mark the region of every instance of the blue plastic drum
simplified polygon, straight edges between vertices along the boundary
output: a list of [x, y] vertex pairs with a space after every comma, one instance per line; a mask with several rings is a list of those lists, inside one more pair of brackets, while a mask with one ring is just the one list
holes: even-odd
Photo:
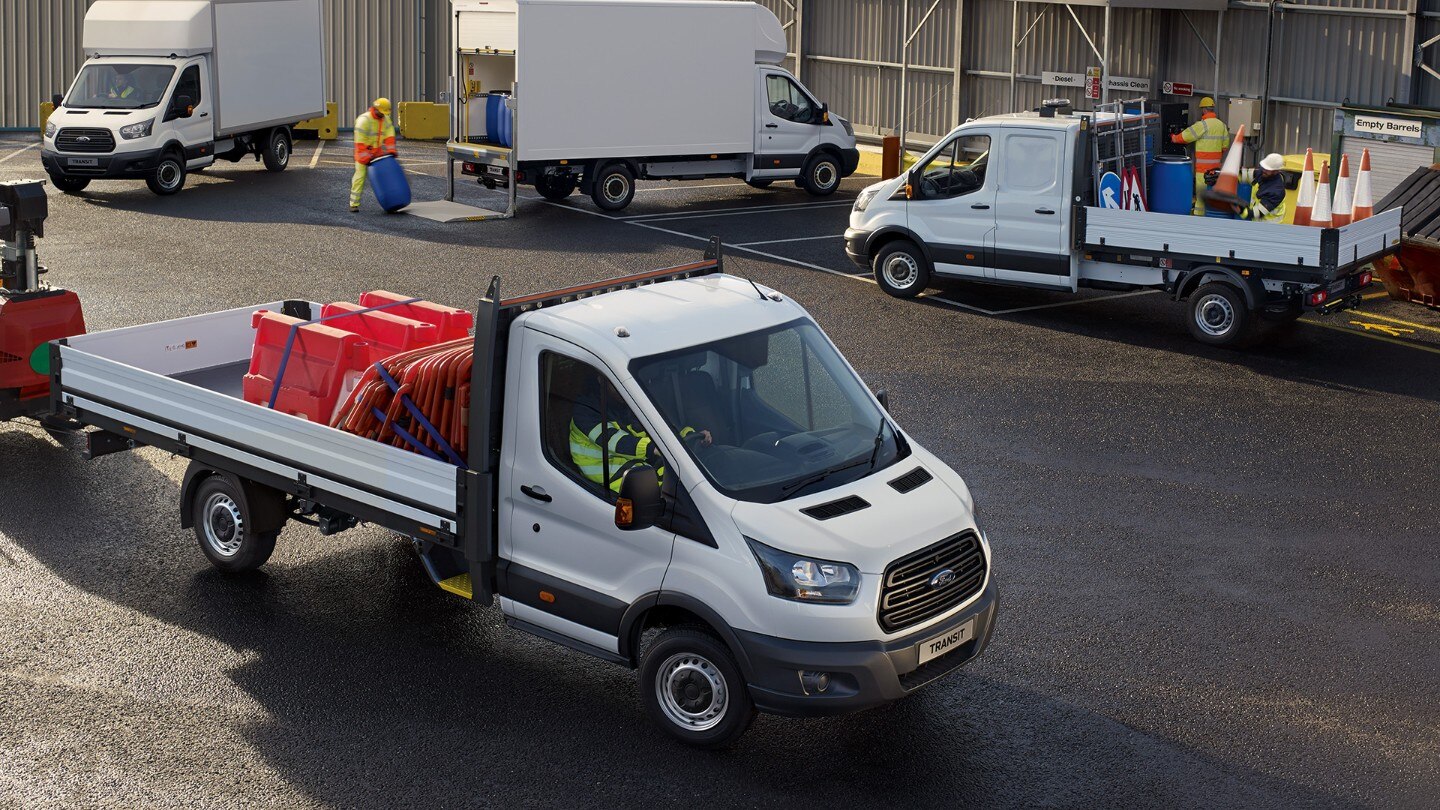
[[382, 209], [390, 214], [403, 209], [411, 203], [411, 191], [403, 169], [397, 159], [390, 155], [384, 155], [371, 161], [368, 167], [368, 179], [372, 190]]
[[1151, 168], [1149, 208], [1152, 212], [1182, 215], [1192, 214], [1195, 181], [1191, 161], [1188, 156], [1168, 155], [1159, 155]]
[[490, 93], [486, 98], [486, 140], [491, 143], [500, 144], [500, 124], [501, 110], [505, 109], [504, 96], [497, 93]]

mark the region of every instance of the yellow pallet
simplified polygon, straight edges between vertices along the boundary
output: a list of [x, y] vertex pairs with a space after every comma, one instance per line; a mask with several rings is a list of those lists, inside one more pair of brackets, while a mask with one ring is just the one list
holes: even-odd
[[338, 108], [336, 102], [326, 102], [326, 116], [302, 121], [293, 126], [295, 130], [308, 131], [314, 131], [318, 139], [327, 140], [333, 140], [338, 138]]
[[401, 137], [410, 140], [444, 140], [449, 138], [450, 130], [449, 109], [448, 105], [425, 102], [401, 102], [398, 106], [397, 124]]

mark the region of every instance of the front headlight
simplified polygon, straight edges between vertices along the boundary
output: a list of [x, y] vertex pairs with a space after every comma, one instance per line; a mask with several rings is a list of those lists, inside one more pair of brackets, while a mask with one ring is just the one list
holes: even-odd
[[856, 212], [864, 212], [870, 203], [878, 193], [878, 189], [870, 189], [862, 191], [856, 199], [853, 209]]
[[149, 136], [151, 134], [155, 118], [146, 121], [121, 127], [118, 131], [125, 140], [131, 140]]
[[859, 570], [854, 566], [846, 563], [806, 558], [784, 552], [747, 537], [746, 540], [761, 567], [768, 592], [777, 597], [800, 602], [843, 604], [853, 603], [859, 594], [860, 580]]
[[52, 121], [47, 121], [44, 131], [44, 138], [49, 139], [54, 137], [57, 131], [57, 125]]

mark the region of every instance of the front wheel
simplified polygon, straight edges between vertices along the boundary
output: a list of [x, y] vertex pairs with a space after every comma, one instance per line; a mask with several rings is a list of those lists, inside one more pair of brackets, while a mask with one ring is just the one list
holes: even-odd
[[262, 157], [263, 163], [266, 169], [272, 172], [279, 172], [284, 170], [288, 165], [292, 150], [292, 145], [288, 132], [282, 128], [272, 130]]
[[753, 179], [745, 181], [747, 185], [757, 189], [767, 189], [774, 183], [773, 179]]
[[908, 240], [900, 239], [885, 245], [876, 256], [872, 266], [875, 279], [879, 287], [889, 295], [899, 298], [913, 298], [925, 290], [929, 283], [931, 274], [929, 262], [917, 246]]
[[627, 207], [633, 199], [635, 192], [635, 175], [625, 163], [612, 163], [602, 168], [595, 179], [592, 191], [592, 199], [599, 208], [606, 211], [616, 211]]
[[64, 193], [73, 194], [83, 191], [90, 183], [90, 178], [51, 174], [50, 179], [53, 186], [58, 190]]
[[802, 188], [813, 196], [827, 196], [838, 190], [841, 180], [841, 170], [838, 160], [827, 152], [812, 156], [807, 162], [799, 181]]
[[275, 548], [278, 531], [255, 532], [251, 505], [244, 487], [238, 487], [223, 475], [212, 475], [200, 484], [194, 496], [192, 517], [195, 532], [203, 553], [215, 567], [226, 573], [241, 573], [257, 569], [269, 559]]
[[1253, 336], [1256, 314], [1249, 309], [1242, 291], [1230, 284], [1222, 282], [1209, 282], [1202, 285], [1192, 293], [1189, 299], [1189, 315], [1187, 325], [1192, 336], [1197, 340], [1208, 345], [1237, 348], [1248, 344]]
[[163, 196], [173, 195], [182, 189], [186, 178], [186, 170], [185, 163], [181, 155], [176, 152], [167, 152], [161, 158], [155, 170], [146, 180], [147, 185], [153, 193]]
[[735, 742], [749, 727], [755, 716], [755, 709], [743, 677], [730, 652], [723, 642], [704, 627], [682, 626], [666, 629], [647, 650], [640, 672], [641, 698], [651, 718], [673, 737], [692, 746], [709, 749], [722, 748]]

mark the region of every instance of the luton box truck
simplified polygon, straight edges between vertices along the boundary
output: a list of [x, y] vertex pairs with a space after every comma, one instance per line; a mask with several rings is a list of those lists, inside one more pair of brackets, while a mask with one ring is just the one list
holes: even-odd
[[252, 155], [271, 171], [284, 171], [290, 159], [292, 125], [325, 113], [321, 0], [96, 0], [86, 13], [82, 44], [87, 59], [67, 94], [61, 95], [43, 133], [42, 162], [54, 185], [63, 192], [80, 192], [94, 179], [122, 178], [145, 179], [152, 192], [166, 196], [182, 189], [187, 174], [222, 159], [235, 162]]
[[1109, 142], [1116, 122], [1103, 116], [1098, 120], [1049, 108], [1043, 112], [993, 116], [966, 122], [940, 141], [905, 175], [867, 187], [856, 200], [845, 237], [847, 253], [858, 265], [872, 271], [879, 286], [892, 296], [914, 297], [938, 277], [1075, 292], [1081, 287], [1122, 290], [1157, 289], [1188, 305], [1186, 323], [1193, 337], [1209, 345], [1236, 346], [1250, 341], [1261, 323], [1284, 325], [1311, 311], [1329, 313], [1357, 305], [1373, 274], [1368, 263], [1399, 250], [1401, 211], [1397, 208], [1339, 228], [1322, 228], [1108, 208], [1097, 204], [1097, 145]]
[[513, 214], [515, 184], [533, 185], [547, 200], [561, 200], [579, 188], [604, 210], [620, 210], [630, 203], [638, 178], [681, 179], [736, 177], [760, 188], [785, 179], [817, 195], [832, 194], [859, 163], [853, 128], [779, 65], [787, 55], [785, 33], [773, 13], [753, 3], [683, 0], [454, 0], [455, 84], [450, 153], [466, 173], [489, 187], [509, 187]]
[[[787, 715], [820, 715], [854, 711], [900, 699], [975, 659], [990, 641], [997, 608], [990, 549], [963, 479], [904, 432], [807, 312], [776, 291], [724, 273], [717, 238], [701, 262], [545, 293], [501, 300], [495, 280], [474, 319], [473, 361], [454, 388], [468, 407], [468, 429], [444, 455], [415, 453], [242, 399], [258, 310], [289, 314], [300, 323], [322, 318], [320, 304], [291, 300], [78, 336], [50, 345], [51, 407], [56, 416], [92, 426], [84, 446], [91, 457], [147, 444], [191, 460], [180, 491], [180, 516], [214, 566], [233, 573], [263, 565], [288, 521], [307, 522], [329, 535], [367, 520], [411, 539], [432, 582], [450, 593], [500, 608], [511, 627], [640, 672], [640, 697], [655, 721], [681, 741], [710, 748], [735, 740], [758, 710]], [[629, 450], [599, 431], [606, 425], [626, 425]], [[603, 447], [635, 457], [605, 460]], [[583, 439], [591, 423], [599, 442]]]

